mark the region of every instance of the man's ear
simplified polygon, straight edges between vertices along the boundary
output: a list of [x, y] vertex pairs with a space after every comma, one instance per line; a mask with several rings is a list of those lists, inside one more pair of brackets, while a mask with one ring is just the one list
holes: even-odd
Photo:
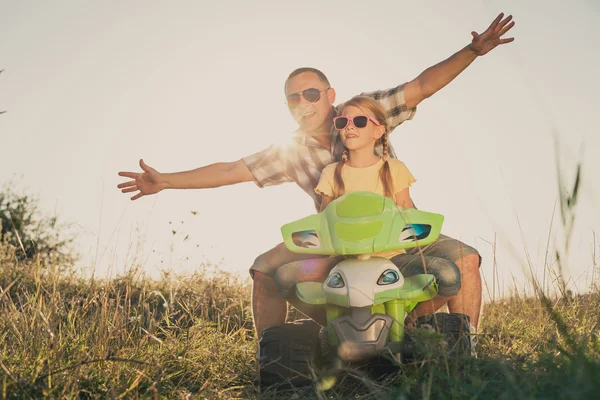
[[327, 91], [327, 95], [329, 103], [333, 105], [335, 103], [336, 95], [335, 89], [334, 89], [330, 87]]

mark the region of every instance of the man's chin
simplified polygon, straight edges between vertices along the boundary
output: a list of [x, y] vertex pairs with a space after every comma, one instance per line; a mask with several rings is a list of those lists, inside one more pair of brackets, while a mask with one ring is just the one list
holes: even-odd
[[308, 135], [315, 136], [319, 136], [323, 134], [323, 130], [324, 124], [323, 122], [319, 123], [301, 124], [299, 126], [301, 130], [305, 132]]

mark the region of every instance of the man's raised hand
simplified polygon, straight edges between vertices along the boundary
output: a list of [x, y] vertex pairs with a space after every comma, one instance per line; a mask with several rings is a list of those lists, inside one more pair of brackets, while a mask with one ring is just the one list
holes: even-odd
[[145, 195], [154, 194], [164, 189], [165, 185], [161, 181], [159, 172], [145, 164], [141, 158], [139, 164], [144, 173], [126, 172], [119, 172], [118, 175], [133, 179], [133, 180], [118, 184], [117, 187], [124, 193], [128, 193], [136, 191], [140, 191], [131, 198], [131, 200], [135, 200]]
[[501, 18], [505, 15], [501, 12], [491, 24], [486, 31], [481, 34], [475, 32], [471, 32], [473, 38], [470, 47], [479, 57], [486, 54], [497, 46], [511, 42], [515, 39], [511, 37], [503, 39], [502, 36], [512, 28], [516, 24], [512, 19], [512, 15], [510, 15], [504, 19]]

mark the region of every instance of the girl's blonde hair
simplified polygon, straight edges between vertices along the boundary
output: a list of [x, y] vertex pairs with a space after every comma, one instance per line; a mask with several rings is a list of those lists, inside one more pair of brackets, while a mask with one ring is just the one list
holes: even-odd
[[[381, 103], [369, 97], [363, 96], [356, 96], [344, 103], [339, 112], [341, 114], [346, 106], [353, 106], [361, 109], [378, 121], [385, 129], [384, 134], [376, 141], [375, 145], [381, 144], [383, 149], [383, 156], [384, 164], [380, 171], [379, 180], [383, 183], [384, 195], [393, 199], [393, 186], [390, 169], [388, 161], [388, 128], [385, 111]], [[348, 158], [349, 151], [345, 149], [342, 156], [342, 160], [337, 164], [334, 176], [335, 178], [335, 183], [339, 196], [343, 195], [345, 191], [345, 186], [342, 177], [342, 169]]]

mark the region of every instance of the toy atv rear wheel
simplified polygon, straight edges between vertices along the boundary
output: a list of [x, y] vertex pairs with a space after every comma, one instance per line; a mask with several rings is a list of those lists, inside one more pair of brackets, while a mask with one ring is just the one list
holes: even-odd
[[417, 319], [416, 324], [417, 328], [431, 329], [443, 335], [447, 346], [447, 353], [463, 357], [469, 357], [471, 353], [470, 322], [470, 317], [464, 314], [456, 313], [434, 313], [436, 314], [423, 316]]
[[320, 361], [321, 347], [319, 336], [320, 325], [311, 320], [301, 320], [265, 329], [259, 343], [259, 389], [262, 391], [276, 384], [280, 388], [298, 387], [309, 385], [313, 383], [311, 369]]

